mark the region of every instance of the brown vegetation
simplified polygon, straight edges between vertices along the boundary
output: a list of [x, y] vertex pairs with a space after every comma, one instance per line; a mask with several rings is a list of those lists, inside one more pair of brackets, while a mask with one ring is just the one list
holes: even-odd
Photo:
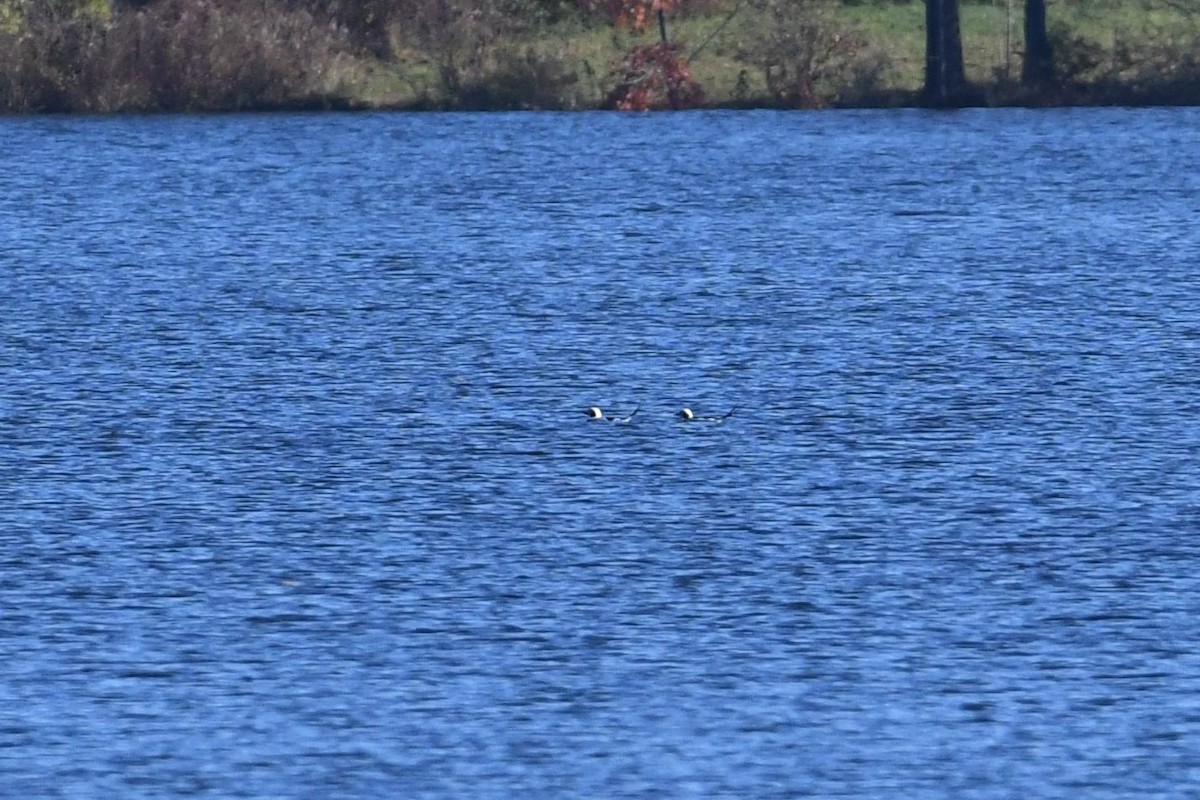
[[[915, 104], [921, 99], [908, 74], [919, 57], [911, 35], [887, 20], [903, 4], [858, 5], [856, 0], [0, 0], [0, 112], [135, 112], [374, 107], [465, 109], [687, 108], [709, 103], [738, 106], [804, 107]], [[1074, 5], [1050, 7], [1049, 42], [1054, 56], [1035, 87], [1011, 80], [1006, 57], [991, 83], [974, 74], [983, 103], [1028, 105], [1088, 102], [1200, 102], [1200, 26], [1137, 30], [1115, 21], [1080, 31], [1056, 18]], [[668, 39], [655, 28], [660, 10], [686, 38]], [[1177, 18], [1191, 13], [1176, 0], [1138, 0], [1172, 7]], [[1020, 43], [1004, 51], [1020, 58]]]
[[703, 90], [693, 78], [677, 45], [666, 41], [644, 45], [631, 50], [617, 69], [618, 83], [606, 99], [604, 107], [619, 110], [683, 109], [700, 107], [704, 100]]
[[91, 112], [267, 109], [281, 107], [323, 107], [347, 102], [337, 89], [335, 72], [345, 45], [339, 32], [302, 10], [282, 10], [265, 3], [225, 5], [215, 0], [161, 0], [142, 9], [125, 11], [108, 20], [90, 15], [62, 13], [50, 4], [30, 5], [20, 27], [0, 33], [0, 107], [13, 112]]
[[[705, 93], [691, 72], [683, 43], [640, 44], [637, 38], [659, 11], [685, 14], [675, 0], [20, 0], [12, 25], [0, 25], [0, 111], [23, 113], [52, 112], [183, 111], [376, 106], [365, 89], [373, 75], [384, 74], [407, 84], [410, 107], [467, 109], [611, 107], [629, 109], [695, 107], [705, 102]], [[837, 96], [840, 72], [853, 71], [860, 39], [837, 31], [826, 16], [808, 16], [828, 0], [761, 0], [770, 27], [735, 55], [769, 92], [758, 102], [790, 106], [820, 106]], [[617, 57], [575, 53], [567, 42], [554, 46], [554, 26], [580, 31], [609, 29], [614, 38], [630, 37]], [[721, 0], [694, 0], [685, 10], [721, 12]], [[111, 13], [93, 13], [98, 4]]]
[[833, 18], [834, 3], [829, 0], [759, 0], [764, 27], [739, 53], [740, 60], [760, 71], [767, 90], [776, 105], [786, 108], [818, 108], [838, 102], [847, 93], [861, 98], [881, 91], [882, 73], [886, 65], [882, 56], [872, 50], [865, 37], [859, 32], [837, 25]]

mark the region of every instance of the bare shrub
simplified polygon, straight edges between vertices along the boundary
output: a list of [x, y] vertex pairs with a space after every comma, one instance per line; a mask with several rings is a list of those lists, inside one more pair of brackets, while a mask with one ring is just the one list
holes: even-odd
[[1141, 102], [1169, 104], [1195, 104], [1200, 101], [1200, 32], [1192, 31], [1163, 31], [1149, 42], [1141, 42], [1136, 47], [1119, 35], [1114, 46], [1112, 77], [1109, 82], [1124, 85], [1128, 94]]
[[847, 95], [861, 97], [878, 90], [886, 64], [884, 57], [872, 49], [862, 34], [839, 25], [834, 19], [832, 0], [759, 0], [755, 5], [759, 13], [760, 28], [751, 43], [741, 48], [737, 58], [760, 72], [773, 101], [785, 108], [818, 108], [837, 101]]
[[512, 13], [513, 0], [406, 0], [407, 15], [392, 22], [393, 51], [410, 54], [425, 67], [426, 83], [417, 87], [428, 107], [460, 109], [503, 108], [573, 108], [584, 102], [578, 89], [579, 77], [565, 53], [532, 43], [535, 24], [529, 18]]
[[424, 89], [430, 104], [459, 107], [464, 96], [480, 85], [489, 72], [498, 42], [512, 29], [512, 22], [496, 10], [493, 4], [482, 0], [417, 0], [410, 5], [409, 14], [393, 22], [392, 37], [396, 50], [421, 53], [430, 69], [431, 84]]
[[1065, 24], [1051, 23], [1048, 33], [1055, 51], [1055, 72], [1063, 88], [1074, 98], [1074, 102], [1192, 104], [1200, 102], [1200, 12], [1186, 4], [1148, 0], [1146, 10], [1169, 9], [1182, 13], [1184, 22], [1161, 27], [1147, 21], [1132, 30], [1115, 28], [1111, 45], [1078, 34]]
[[86, 16], [67, 16], [48, 12], [29, 15], [17, 31], [0, 35], [0, 104], [11, 111], [84, 111], [88, 112], [264, 109], [329, 105], [339, 103], [336, 73], [343, 45], [338, 31], [302, 11], [283, 11], [269, 3], [223, 3], [216, 0], [161, 0], [142, 9], [119, 12], [109, 21]]
[[1099, 44], [1074, 34], [1066, 25], [1059, 22], [1051, 22], [1048, 31], [1048, 38], [1051, 43], [1055, 57], [1054, 65], [1056, 76], [1062, 81], [1069, 84], [1075, 84], [1097, 80], [1112, 69], [1108, 60], [1108, 55]]
[[587, 103], [591, 98], [584, 97], [578, 89], [579, 78], [568, 59], [563, 54], [540, 52], [531, 47], [504, 47], [495, 54], [493, 68], [480, 84], [465, 89], [459, 100], [459, 106], [489, 109], [576, 109]]
[[321, 25], [305, 11], [284, 12], [261, 4], [234, 4], [227, 7], [213, 0], [165, 0], [147, 9], [122, 18], [109, 32], [114, 44], [108, 51], [118, 75], [132, 70], [145, 81], [149, 104], [154, 108], [214, 110], [321, 104], [329, 100], [329, 75], [336, 67], [341, 47], [338, 31]]
[[21, 15], [0, 28], [0, 105], [4, 110], [20, 112], [41, 111], [71, 111], [75, 86], [82, 71], [82, 56], [89, 51], [94, 38], [96, 23], [90, 16], [77, 18], [48, 3], [23, 6]]
[[315, 15], [321, 21], [330, 23], [346, 32], [347, 40], [356, 48], [365, 50], [378, 58], [388, 58], [392, 55], [389, 31], [394, 18], [405, 13], [405, 3], [398, 0], [326, 0], [322, 2], [311, 0], [285, 0], [287, 9]]

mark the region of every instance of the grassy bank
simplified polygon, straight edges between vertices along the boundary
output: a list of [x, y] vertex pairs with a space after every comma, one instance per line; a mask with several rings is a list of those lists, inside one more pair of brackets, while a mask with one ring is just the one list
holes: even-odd
[[[672, 20], [672, 35], [690, 57], [690, 70], [712, 106], [883, 106], [916, 104], [924, 76], [924, 3], [826, 3], [801, 0], [773, 3], [768, 0], [754, 4], [730, 2]], [[1022, 5], [967, 2], [960, 9], [966, 72], [989, 104], [1158, 103], [1200, 103], [1200, 19], [1171, 4], [1149, 9], [1144, 3], [1085, 1], [1050, 5], [1050, 25], [1057, 61], [1058, 82], [1035, 93], [1020, 87], [1023, 46]], [[613, 82], [612, 66], [632, 47], [658, 38], [653, 28], [639, 35], [576, 19], [494, 44], [497, 51], [491, 63], [479, 66], [478, 91], [457, 97], [438, 81], [437, 55], [409, 50], [404, 57], [371, 67], [361, 98], [370, 105], [591, 108], [602, 103]], [[782, 69], [811, 73], [817, 96], [793, 103], [767, 76]]]
[[[630, 66], [619, 67], [633, 48], [658, 41], [657, 26], [636, 32], [562, 0], [370, 0], [354, 5], [307, 5], [301, 0], [263, 0], [254, 4], [215, 0], [164, 0], [108, 7], [108, 13], [65, 8], [63, 0], [26, 3], [0, 27], [0, 109], [12, 113], [219, 110], [290, 108], [514, 108], [581, 109], [603, 107]], [[924, 60], [924, 5], [918, 2], [829, 2], [825, 0], [710, 0], [673, 13], [670, 29], [691, 80], [703, 90], [703, 105], [742, 107], [887, 106], [916, 104]], [[1077, 0], [1049, 5], [1050, 28], [1056, 56], [1057, 81], [1035, 93], [1021, 88], [1022, 6], [971, 2], [962, 4], [962, 38], [968, 74], [988, 104], [1144, 103], [1200, 103], [1200, 18], [1170, 0]]]

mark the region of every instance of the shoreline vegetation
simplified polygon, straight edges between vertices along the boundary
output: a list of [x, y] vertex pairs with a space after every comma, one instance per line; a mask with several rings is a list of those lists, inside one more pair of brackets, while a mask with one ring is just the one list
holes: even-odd
[[[924, 106], [927, 5], [917, 0], [325, 0], [0, 0], [0, 112], [11, 114], [195, 112], [342, 109], [465, 110], [550, 110], [704, 108], [878, 108]], [[1046, 33], [1053, 57], [1037, 82], [1023, 81], [1024, 3], [1011, 0], [962, 0], [958, 15], [968, 92], [956, 106], [1200, 105], [1200, 0], [1053, 0], [1045, 9]]]

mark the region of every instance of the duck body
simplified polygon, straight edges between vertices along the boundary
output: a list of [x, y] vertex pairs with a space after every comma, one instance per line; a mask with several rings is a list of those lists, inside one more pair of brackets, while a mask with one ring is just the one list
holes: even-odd
[[721, 423], [731, 416], [736, 408], [732, 408], [725, 414], [721, 416], [698, 416], [689, 408], [684, 407], [677, 416], [684, 422], [693, 422]]
[[620, 423], [629, 423], [638, 411], [640, 407], [636, 407], [629, 415], [624, 417], [612, 416], [605, 416], [600, 408], [595, 406], [587, 408], [584, 412], [590, 420]]

